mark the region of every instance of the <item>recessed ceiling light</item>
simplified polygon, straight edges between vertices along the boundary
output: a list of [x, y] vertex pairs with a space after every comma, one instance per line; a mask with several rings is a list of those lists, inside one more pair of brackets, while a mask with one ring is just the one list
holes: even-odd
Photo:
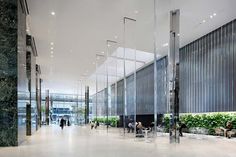
[[52, 42], [49, 44], [54, 45], [54, 43]]
[[213, 13], [213, 16], [216, 16], [216, 13]]
[[103, 50], [101, 53], [104, 54]]
[[51, 55], [51, 58], [53, 58], [53, 55]]
[[51, 51], [51, 54], [53, 54], [53, 51]]
[[213, 17], [211, 14], [210, 16], [211, 20]]
[[137, 14], [139, 13], [138, 10], [135, 10], [134, 13]]
[[52, 50], [55, 48], [51, 47], [51, 51]]
[[166, 43], [161, 46], [166, 47], [168, 46], [168, 43]]
[[178, 36], [180, 36], [179, 32], [177, 35]]
[[206, 21], [207, 20], [203, 20], [202, 23], [205, 23]]
[[55, 13], [54, 10], [53, 12], [52, 10], [51, 15], [53, 15], [54, 17]]
[[112, 45], [109, 44], [106, 46], [110, 47]]
[[119, 36], [114, 36], [115, 39], [119, 38], [117, 37]]

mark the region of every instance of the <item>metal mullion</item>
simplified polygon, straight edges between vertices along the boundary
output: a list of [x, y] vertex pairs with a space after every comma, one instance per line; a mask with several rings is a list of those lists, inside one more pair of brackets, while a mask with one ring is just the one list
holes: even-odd
[[214, 93], [213, 86], [214, 88], [213, 81], [214, 77], [213, 76], [213, 69], [214, 71], [213, 66], [214, 68], [213, 63], [213, 54], [214, 56], [213, 51], [213, 47], [214, 47], [213, 43], [214, 45], [213, 36], [214, 32], [213, 31], [210, 35], [210, 40], [211, 44], [210, 48], [209, 63], [209, 69], [210, 77], [209, 81], [210, 87], [209, 91], [210, 95], [210, 99], [211, 109], [212, 112], [216, 112], [214, 102], [213, 103], [214, 97]]
[[196, 91], [195, 93], [196, 89], [196, 66], [195, 68], [196, 62], [196, 53], [195, 48], [196, 42], [193, 42], [192, 44], [192, 48], [193, 62], [193, 70], [192, 68], [193, 72], [193, 99], [192, 97], [193, 101], [194, 112], [196, 112], [196, 102], [195, 104], [196, 96]]
[[234, 88], [234, 85], [233, 80], [234, 76], [232, 75], [234, 75], [234, 71], [232, 70], [234, 70], [233, 65], [234, 60], [234, 56], [233, 52], [234, 54], [234, 50], [233, 48], [234, 44], [233, 41], [234, 43], [233, 36], [233, 32], [234, 26], [233, 28], [234, 24], [232, 20], [231, 26], [231, 30], [230, 39], [231, 40], [230, 45], [230, 55], [231, 63], [229, 67], [230, 72], [231, 76], [230, 74], [230, 78], [229, 82], [230, 80], [230, 85], [231, 89], [230, 96], [231, 101], [230, 108], [231, 106], [230, 111], [233, 111], [234, 107], [233, 108], [234, 104], [233, 105], [234, 94], [233, 96], [234, 90], [233, 92]]
[[190, 67], [189, 62], [190, 64], [189, 58], [190, 54], [189, 56], [189, 50], [188, 45], [185, 47], [186, 49], [187, 62], [188, 70], [186, 71], [187, 73], [187, 78], [188, 76], [187, 82], [188, 94], [187, 92], [188, 97], [187, 95], [187, 102], [188, 100], [187, 105], [187, 113], [190, 113], [190, 69], [191, 71]]
[[236, 45], [235, 47], [236, 43], [236, 20], [234, 20], [232, 24], [232, 28], [233, 32], [232, 34], [233, 42], [233, 63], [232, 70], [233, 76], [232, 83], [233, 89], [232, 93], [233, 91], [232, 95], [233, 111], [236, 111], [236, 103], [235, 99], [236, 95], [236, 87], [235, 89], [236, 81], [236, 71], [235, 73], [236, 67]]
[[205, 73], [206, 75], [204, 83], [205, 81], [205, 98], [206, 112], [209, 112], [210, 111], [209, 98], [209, 94], [208, 90], [209, 84], [208, 82], [209, 78], [208, 63], [209, 63], [208, 61], [209, 49], [210, 47], [209, 34], [206, 36], [207, 47], [207, 51], [205, 57]]
[[204, 38], [201, 38], [201, 52], [200, 56], [201, 54], [200, 61], [201, 59], [200, 68], [201, 69], [200, 72], [201, 72], [200, 75], [200, 79], [201, 93], [201, 108], [200, 112], [203, 112], [204, 110], [204, 93], [203, 78], [203, 74], [204, 76], [203, 69], [203, 65], [204, 53], [203, 49], [204, 50], [205, 43], [204, 42]]
[[195, 61], [196, 65], [196, 110], [198, 113], [199, 109], [199, 47], [200, 43], [199, 45], [199, 40], [196, 41], [197, 45], [195, 54], [196, 56], [196, 63]]
[[212, 58], [213, 74], [213, 79], [211, 80], [215, 81], [213, 83], [213, 90], [214, 94], [213, 101], [215, 108], [215, 112], [219, 111], [218, 98], [217, 85], [219, 85], [218, 83], [218, 79], [216, 71], [217, 67], [217, 43], [218, 45], [216, 38], [217, 40], [216, 35], [217, 37], [217, 31], [214, 31], [213, 36], [213, 41], [214, 45], [213, 43]]

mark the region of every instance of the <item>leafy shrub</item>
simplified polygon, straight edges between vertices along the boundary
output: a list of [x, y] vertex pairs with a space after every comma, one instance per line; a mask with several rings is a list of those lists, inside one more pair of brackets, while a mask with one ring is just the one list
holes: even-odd
[[[209, 113], [207, 114], [186, 114], [180, 115], [180, 121], [185, 124], [186, 124], [187, 128], [201, 128], [208, 129], [208, 134], [212, 135], [216, 134], [215, 133], [214, 129], [220, 127], [225, 127], [227, 122], [227, 121], [231, 121], [233, 125], [233, 128], [236, 129], [236, 113]], [[169, 115], [166, 115], [164, 118], [165, 125], [165, 129], [168, 133], [169, 127], [169, 119], [170, 121]]]
[[101, 117], [97, 118], [94, 118], [93, 121], [98, 121], [100, 123], [108, 124], [113, 127], [117, 126], [117, 124], [119, 120], [119, 118], [117, 117], [108, 117], [108, 121], [107, 122], [107, 117]]

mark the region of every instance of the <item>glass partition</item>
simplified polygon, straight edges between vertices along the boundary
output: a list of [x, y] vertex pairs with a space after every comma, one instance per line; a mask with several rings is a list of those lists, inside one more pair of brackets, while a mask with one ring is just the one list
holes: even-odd
[[117, 122], [118, 118], [116, 116], [116, 95], [115, 97], [116, 91], [116, 84], [118, 76], [117, 71], [117, 59], [118, 61], [117, 55], [117, 51], [118, 45], [117, 41], [111, 40], [107, 40], [106, 43], [107, 48], [106, 57], [106, 80], [106, 109], [106, 118], [107, 132], [109, 128], [110, 132], [111, 131], [115, 130], [112, 128], [117, 127]]
[[[192, 114], [215, 112], [235, 111], [233, 82], [234, 82], [232, 71], [234, 67], [233, 63], [235, 58], [233, 47], [234, 35], [234, 28], [236, 13], [234, 10], [235, 1], [229, 0], [210, 0], [206, 1], [202, 0], [190, 0], [186, 1], [182, 0], [178, 1], [172, 0], [155, 0], [155, 43], [156, 47], [155, 52], [158, 60], [158, 54], [162, 57], [168, 55], [168, 59], [167, 88], [166, 92], [167, 102], [167, 111], [163, 111], [164, 119], [170, 123], [163, 127], [170, 132], [170, 141], [175, 143], [179, 141], [179, 135], [182, 136], [183, 123], [186, 123], [188, 131], [191, 135], [191, 130], [199, 127], [203, 129], [208, 129], [197, 125], [191, 126], [182, 117], [185, 113]], [[156, 74], [161, 67], [163, 66], [157, 64]], [[158, 106], [158, 98], [162, 95], [156, 91]], [[162, 88], [157, 85], [157, 89]], [[212, 134], [210, 130], [207, 134]]]
[[[124, 71], [124, 99], [123, 122], [124, 136], [127, 133], [134, 133], [136, 137], [136, 85], [136, 44], [135, 40], [136, 28], [136, 20], [132, 18], [128, 17], [123, 17], [124, 27], [123, 47], [124, 51], [123, 53]], [[127, 134], [128, 137], [130, 135], [128, 134]]]
[[92, 123], [94, 123], [94, 128], [97, 129], [98, 127], [102, 129], [105, 129], [107, 123], [106, 122], [107, 114], [106, 95], [107, 87], [106, 89], [107, 77], [107, 71], [106, 66], [104, 63], [106, 59], [105, 52], [100, 53], [102, 54], [96, 54], [96, 83], [95, 104], [96, 102], [95, 111], [95, 117], [97, 118], [93, 119]]

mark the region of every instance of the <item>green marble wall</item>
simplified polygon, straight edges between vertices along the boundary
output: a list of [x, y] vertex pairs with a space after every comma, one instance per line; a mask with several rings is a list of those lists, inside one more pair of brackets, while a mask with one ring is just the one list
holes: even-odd
[[17, 1], [9, 0], [1, 0], [0, 3], [0, 146], [16, 145], [18, 144], [17, 135], [17, 77]]
[[26, 100], [22, 102], [18, 101], [18, 97], [23, 94], [27, 94], [27, 82], [25, 68], [26, 59], [25, 54], [25, 19], [25, 15], [22, 10], [19, 0], [0, 0], [0, 146], [16, 146], [25, 139], [25, 104]]

